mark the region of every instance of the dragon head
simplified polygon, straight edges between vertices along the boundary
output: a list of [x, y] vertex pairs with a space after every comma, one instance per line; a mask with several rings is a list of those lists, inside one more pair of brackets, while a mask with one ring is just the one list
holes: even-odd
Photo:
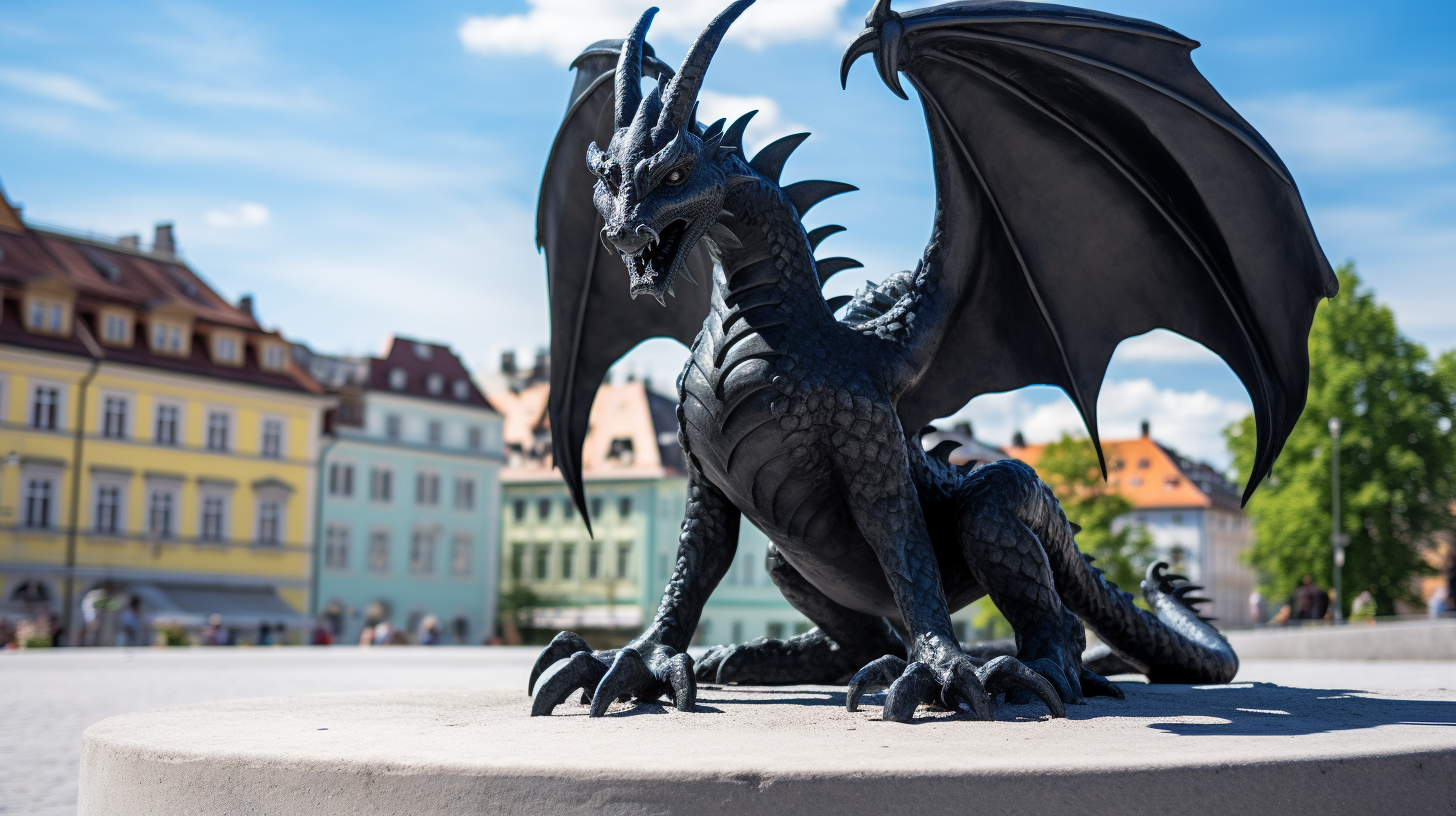
[[594, 143], [588, 148], [587, 163], [595, 176], [594, 203], [603, 218], [602, 240], [620, 255], [628, 270], [631, 297], [649, 293], [662, 303], [686, 265], [688, 253], [718, 219], [729, 182], [728, 157], [734, 154], [724, 146], [721, 122], [701, 131], [696, 122], [697, 97], [706, 69], [729, 26], [754, 0], [738, 0], [714, 19], [691, 46], [675, 76], [662, 78], [645, 99], [641, 90], [643, 44], [647, 29], [658, 8], [650, 8], [642, 15], [621, 48], [615, 80], [614, 135], [604, 151]]

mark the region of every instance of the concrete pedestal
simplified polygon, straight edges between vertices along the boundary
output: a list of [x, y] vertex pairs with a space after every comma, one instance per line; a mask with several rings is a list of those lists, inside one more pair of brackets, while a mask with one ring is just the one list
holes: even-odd
[[856, 713], [844, 711], [842, 688], [701, 688], [698, 713], [683, 714], [658, 706], [618, 706], [614, 715], [591, 721], [573, 699], [550, 718], [529, 718], [525, 691], [438, 690], [358, 693], [228, 701], [116, 716], [94, 725], [84, 735], [79, 805], [82, 816], [200, 814], [796, 814], [1125, 814], [1456, 813], [1456, 682], [1449, 691], [1379, 694], [1244, 684], [1210, 687], [1123, 685], [1129, 699], [1070, 707], [1068, 720], [1048, 720], [1037, 706], [1001, 707], [995, 723], [980, 723], [942, 712], [905, 726], [879, 721], [878, 696]]

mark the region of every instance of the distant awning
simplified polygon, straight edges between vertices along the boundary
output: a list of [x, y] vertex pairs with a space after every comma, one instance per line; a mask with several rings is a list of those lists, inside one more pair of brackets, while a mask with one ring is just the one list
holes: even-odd
[[141, 598], [144, 612], [157, 622], [186, 626], [204, 626], [212, 614], [220, 615], [224, 627], [256, 627], [263, 623], [275, 624], [282, 623], [291, 628], [312, 626], [312, 620], [301, 615], [279, 597], [271, 586], [236, 586], [191, 584], [148, 583], [130, 585], [127, 590]]
[[556, 628], [563, 629], [584, 628], [605, 629], [641, 627], [644, 615], [640, 606], [621, 604], [549, 608], [538, 608], [532, 611], [532, 624], [538, 628]]

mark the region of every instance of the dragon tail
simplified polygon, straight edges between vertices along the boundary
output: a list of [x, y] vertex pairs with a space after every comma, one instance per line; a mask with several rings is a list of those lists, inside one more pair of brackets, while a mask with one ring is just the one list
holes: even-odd
[[1066, 606], [1092, 629], [1115, 657], [1156, 683], [1226, 683], [1232, 680], [1240, 665], [1236, 654], [1222, 634], [1195, 607], [1206, 600], [1192, 595], [1200, 588], [1182, 576], [1167, 574], [1168, 564], [1159, 561], [1148, 568], [1141, 586], [1153, 613], [1135, 606], [1133, 596], [1117, 587], [1075, 546], [1072, 527], [1065, 519], [1050, 490], [1046, 488], [1040, 514], [1046, 523], [1038, 532], [1047, 551], [1057, 588]]

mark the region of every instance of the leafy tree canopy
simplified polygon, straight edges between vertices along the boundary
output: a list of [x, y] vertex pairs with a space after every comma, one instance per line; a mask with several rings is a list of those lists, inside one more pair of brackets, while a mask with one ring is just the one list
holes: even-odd
[[1134, 506], [1128, 499], [1113, 490], [1103, 478], [1096, 452], [1089, 440], [1064, 434], [1059, 440], [1046, 446], [1036, 468], [1041, 478], [1052, 488], [1069, 520], [1083, 529], [1076, 535], [1076, 543], [1083, 552], [1092, 555], [1109, 580], [1140, 598], [1137, 587], [1152, 557], [1152, 542], [1145, 529], [1136, 525], [1126, 525], [1114, 532], [1114, 520], [1131, 512]]
[[[1451, 502], [1456, 496], [1456, 439], [1451, 427], [1456, 414], [1456, 357], [1449, 352], [1433, 363], [1422, 346], [1400, 334], [1391, 311], [1362, 286], [1352, 263], [1339, 268], [1340, 295], [1318, 307], [1310, 337], [1310, 384], [1306, 408], [1270, 475], [1250, 502], [1257, 537], [1249, 559], [1262, 576], [1261, 587], [1271, 599], [1288, 597], [1305, 573], [1326, 587], [1332, 587], [1330, 418], [1340, 418], [1342, 531], [1350, 536], [1343, 573], [1345, 610], [1360, 591], [1368, 589], [1375, 598], [1377, 615], [1394, 614], [1397, 599], [1418, 603], [1411, 578], [1431, 572], [1419, 553], [1432, 534], [1451, 527]], [[1246, 481], [1254, 459], [1255, 425], [1251, 415], [1224, 431], [1240, 478]]]

